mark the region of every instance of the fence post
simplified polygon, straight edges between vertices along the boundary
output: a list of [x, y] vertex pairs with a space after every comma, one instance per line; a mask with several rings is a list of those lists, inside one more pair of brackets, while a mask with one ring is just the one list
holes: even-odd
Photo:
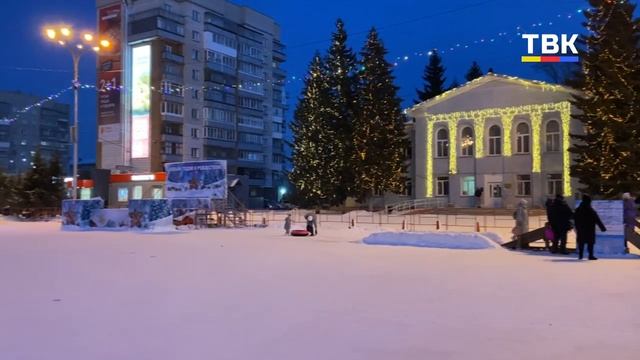
[[476, 221], [476, 232], [480, 232], [480, 225], [478, 221]]
[[440, 230], [440, 224], [439, 220], [436, 220], [436, 230]]
[[403, 219], [402, 226], [402, 230], [406, 230], [406, 221], [407, 220]]

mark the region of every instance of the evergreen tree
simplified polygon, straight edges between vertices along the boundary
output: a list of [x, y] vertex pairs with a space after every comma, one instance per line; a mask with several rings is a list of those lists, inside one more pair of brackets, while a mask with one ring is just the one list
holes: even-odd
[[333, 118], [333, 113], [329, 111], [330, 99], [330, 90], [325, 65], [320, 55], [316, 53], [309, 67], [301, 97], [296, 108], [291, 126], [293, 136], [292, 153], [293, 169], [289, 176], [290, 180], [295, 186], [299, 199], [298, 205], [305, 206], [318, 206], [331, 203], [334, 197], [339, 183], [335, 181], [339, 176], [338, 169], [333, 166], [335, 162], [332, 146], [335, 141], [336, 134], [331, 122]]
[[23, 207], [47, 207], [51, 206], [51, 200], [50, 195], [51, 183], [50, 170], [43, 160], [39, 150], [38, 149], [32, 159], [32, 168], [25, 175], [22, 182], [22, 186], [20, 194], [21, 203]]
[[466, 74], [465, 77], [467, 81], [471, 81], [478, 78], [483, 76], [484, 75], [480, 67], [476, 61], [473, 61], [473, 62], [470, 68]]
[[591, 9], [584, 12], [587, 20], [585, 24], [590, 33], [581, 41], [586, 45], [581, 55], [584, 77], [582, 81], [581, 94], [575, 97], [574, 104], [579, 111], [574, 117], [584, 125], [584, 133], [572, 135], [575, 141], [570, 150], [575, 154], [575, 162], [571, 169], [572, 175], [578, 177], [584, 186], [583, 191], [609, 198], [613, 198], [624, 192], [636, 192], [640, 191], [640, 124], [640, 52], [638, 48], [640, 41], [640, 23], [632, 17], [636, 7], [626, 0], [616, 1], [590, 0]]
[[424, 85], [422, 90], [416, 90], [418, 98], [414, 103], [419, 103], [439, 95], [446, 91], [445, 86], [446, 79], [445, 76], [445, 69], [442, 63], [442, 59], [436, 50], [433, 50], [428, 63], [425, 67], [423, 77]]
[[488, 73], [495, 73], [494, 69], [491, 67], [490, 67], [487, 72]]
[[353, 140], [356, 152], [353, 162], [356, 175], [355, 195], [361, 200], [372, 194], [386, 191], [401, 192], [404, 187], [404, 172], [405, 151], [408, 146], [404, 129], [404, 119], [401, 108], [401, 101], [397, 95], [398, 87], [394, 85], [394, 77], [392, 73], [392, 65], [385, 60], [386, 50], [379, 38], [376, 30], [372, 29], [369, 33], [368, 38], [361, 52], [362, 64], [364, 69], [360, 75], [359, 109], [354, 126], [354, 133]]
[[336, 169], [335, 177], [329, 179], [339, 185], [330, 202], [332, 206], [342, 204], [351, 193], [354, 186], [354, 178], [353, 167], [350, 161], [354, 152], [352, 140], [353, 124], [357, 107], [357, 63], [356, 56], [352, 49], [347, 46], [347, 34], [342, 20], [338, 19], [336, 23], [336, 30], [332, 35], [332, 43], [327, 56], [325, 64], [329, 87], [330, 101], [327, 107], [330, 114], [330, 126], [334, 135], [329, 146], [333, 153], [330, 163], [324, 165]]
[[48, 176], [51, 180], [48, 185], [47, 190], [50, 195], [50, 203], [51, 207], [60, 207], [62, 201], [65, 197], [65, 186], [63, 174], [63, 170], [58, 153], [55, 153], [49, 164], [48, 169]]
[[0, 172], [0, 208], [4, 207], [9, 205], [11, 194], [10, 181], [10, 177], [5, 174], [1, 169]]

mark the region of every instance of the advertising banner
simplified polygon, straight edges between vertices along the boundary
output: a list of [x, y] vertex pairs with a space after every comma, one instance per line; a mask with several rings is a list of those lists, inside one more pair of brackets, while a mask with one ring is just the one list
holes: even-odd
[[119, 124], [111, 124], [109, 125], [100, 125], [98, 128], [98, 142], [118, 142], [121, 137], [121, 129]]
[[226, 199], [227, 195], [227, 164], [225, 160], [208, 160], [206, 161], [171, 163], [165, 164], [166, 180], [166, 196], [169, 198], [197, 198]]
[[120, 123], [121, 95], [120, 87], [122, 74], [121, 49], [122, 10], [120, 4], [99, 9], [98, 14], [98, 36], [102, 39], [108, 40], [110, 44], [109, 48], [100, 52], [98, 58], [98, 124], [101, 125]]
[[149, 157], [149, 128], [150, 106], [151, 97], [150, 90], [151, 62], [151, 45], [143, 45], [133, 48], [132, 54], [132, 105], [131, 134], [132, 158], [145, 158]]

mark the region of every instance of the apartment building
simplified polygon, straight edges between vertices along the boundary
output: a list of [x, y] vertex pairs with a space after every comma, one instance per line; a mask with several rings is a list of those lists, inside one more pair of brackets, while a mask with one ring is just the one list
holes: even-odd
[[280, 38], [280, 27], [273, 19], [249, 8], [223, 0], [144, 0], [128, 1], [126, 6], [119, 0], [97, 0], [99, 34], [108, 36], [114, 46], [111, 51], [100, 55], [98, 63], [99, 86], [97, 167], [118, 172], [138, 173], [163, 171], [164, 163], [171, 162], [214, 159], [228, 160], [228, 173], [248, 177], [251, 206], [261, 206], [264, 201], [276, 199], [278, 187], [284, 182], [284, 116], [286, 105], [284, 86], [286, 74], [281, 67], [286, 58]]
[[69, 105], [50, 101], [46, 102], [40, 106], [31, 108], [27, 111], [21, 112], [27, 107], [41, 101], [42, 97], [16, 92], [4, 92], [0, 93], [0, 170], [9, 174], [17, 175], [29, 171], [32, 167], [32, 158], [38, 149], [46, 162], [57, 155], [63, 165], [63, 169], [67, 170], [70, 154]]

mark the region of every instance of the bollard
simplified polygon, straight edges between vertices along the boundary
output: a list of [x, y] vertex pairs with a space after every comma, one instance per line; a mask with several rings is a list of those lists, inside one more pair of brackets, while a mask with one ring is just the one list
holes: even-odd
[[476, 222], [476, 232], [480, 232], [480, 226], [479, 222]]
[[351, 228], [355, 228], [355, 219], [351, 219]]
[[402, 230], [406, 230], [406, 220], [403, 220], [402, 225]]
[[262, 220], [262, 225], [265, 226], [266, 226], [266, 219], [263, 215]]
[[440, 230], [440, 223], [438, 219], [436, 222], [436, 230]]

